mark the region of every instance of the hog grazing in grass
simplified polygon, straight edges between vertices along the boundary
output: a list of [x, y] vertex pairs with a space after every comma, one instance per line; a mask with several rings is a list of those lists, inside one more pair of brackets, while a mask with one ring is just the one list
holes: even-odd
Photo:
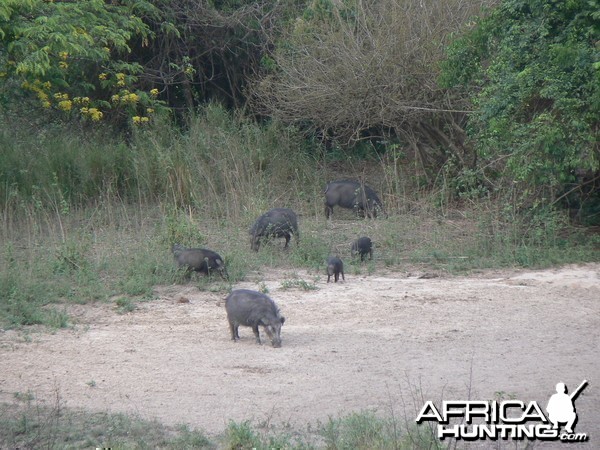
[[353, 242], [351, 249], [351, 256], [353, 257], [359, 254], [362, 262], [364, 259], [368, 254], [370, 260], [372, 260], [373, 251], [372, 248], [372, 240], [368, 237], [362, 237]]
[[258, 251], [260, 246], [261, 240], [273, 237], [285, 237], [285, 248], [287, 248], [293, 234], [298, 244], [299, 240], [299, 234], [297, 216], [293, 210], [286, 208], [275, 208], [268, 211], [264, 214], [260, 216], [249, 230], [251, 237], [251, 249]]
[[345, 280], [343, 268], [343, 261], [338, 257], [334, 257], [332, 256], [327, 259], [327, 274], [328, 276], [327, 281], [329, 284], [331, 276], [334, 276], [334, 280], [337, 284], [339, 278], [340, 273], [344, 282]]
[[172, 247], [174, 258], [180, 268], [186, 268], [188, 274], [193, 271], [210, 275], [213, 271], [217, 271], [223, 279], [227, 279], [228, 275], [225, 267], [223, 258], [217, 253], [211, 250], [202, 248], [187, 248], [175, 243]]
[[351, 180], [339, 180], [328, 183], [324, 191], [325, 199], [325, 210], [326, 218], [330, 218], [333, 213], [333, 207], [338, 206], [343, 208], [352, 209], [357, 213], [366, 217], [376, 218], [378, 210], [385, 216], [386, 216], [383, 206], [375, 191], [371, 188], [363, 183]]
[[262, 326], [269, 337], [273, 347], [278, 348], [282, 345], [280, 333], [282, 325], [285, 321], [274, 301], [266, 295], [256, 291], [242, 289], [233, 291], [226, 297], [225, 306], [233, 342], [239, 339], [238, 329], [240, 325], [251, 327], [256, 338], [256, 343], [261, 344], [258, 326]]

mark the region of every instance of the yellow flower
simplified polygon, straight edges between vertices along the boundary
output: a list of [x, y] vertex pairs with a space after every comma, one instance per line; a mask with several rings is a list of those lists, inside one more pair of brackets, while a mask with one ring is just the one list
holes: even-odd
[[100, 121], [103, 117], [103, 113], [99, 110], [96, 108], [90, 108], [84, 107], [80, 109], [80, 111], [84, 116], [88, 116], [94, 121]]
[[138, 95], [134, 93], [131, 93], [126, 96], [125, 101], [133, 104], [137, 103], [139, 99], [139, 97]]
[[72, 102], [69, 100], [63, 100], [58, 103], [59, 110], [60, 109], [64, 111], [70, 111], [72, 108]]
[[117, 86], [122, 87], [126, 85], [125, 79], [126, 75], [123, 73], [118, 73], [116, 74], [117, 82]]
[[67, 59], [69, 54], [67, 53], [69, 52], [61, 52], [60, 51], [59, 56], [62, 60], [66, 60]]
[[118, 94], [114, 94], [116, 95], [111, 96], [111, 101], [114, 103], [118, 103], [120, 100], [120, 98]]
[[153, 96], [157, 96], [159, 94], [159, 90], [156, 88], [154, 88], [150, 90], [150, 94]]
[[67, 69], [69, 67], [68, 63], [64, 62], [65, 61], [60, 61], [59, 63], [59, 67], [62, 69]]
[[141, 116], [133, 116], [132, 119], [134, 124], [138, 125], [149, 122], [149, 118], [144, 116], [140, 117]]
[[98, 80], [106, 80], [108, 76], [106, 73], [103, 73], [99, 74], [98, 78], [100, 79]]
[[66, 93], [62, 93], [58, 92], [54, 94], [54, 98], [58, 100], [68, 100], [69, 98], [68, 94]]
[[151, 114], [155, 112], [156, 111], [152, 108], [147, 108], [146, 110], [147, 114]]
[[103, 117], [103, 113], [96, 108], [90, 108], [89, 110], [89, 114], [91, 117], [93, 121], [100, 121]]
[[42, 107], [45, 108], [50, 108], [51, 105], [49, 101], [43, 101], [42, 103]]

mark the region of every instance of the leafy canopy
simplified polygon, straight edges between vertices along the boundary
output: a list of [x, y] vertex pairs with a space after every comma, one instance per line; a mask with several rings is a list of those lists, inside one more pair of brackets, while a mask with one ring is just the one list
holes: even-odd
[[477, 147], [480, 167], [484, 169], [486, 179], [495, 182], [502, 180], [521, 184], [521, 193], [535, 204], [555, 201], [569, 186], [587, 184], [600, 171], [600, 153], [598, 143], [598, 133], [600, 113], [600, 2], [596, 0], [505, 0], [450, 46], [441, 79], [448, 86], [462, 86], [474, 91], [473, 101], [479, 113], [470, 116], [469, 131]]
[[[122, 0], [114, 2], [95, 0], [68, 2], [48, 0], [3, 0], [0, 4], [0, 83], [15, 86], [34, 93], [44, 108], [54, 108], [69, 112], [77, 105], [81, 105], [80, 112], [96, 121], [103, 117], [101, 110], [115, 109], [131, 101], [108, 102], [109, 96], [116, 93], [121, 97], [128, 95], [127, 99], [132, 100], [131, 92], [125, 88], [134, 86], [141, 68], [138, 64], [128, 61], [132, 41], [136, 39], [146, 43], [152, 34], [142, 17], [157, 15], [157, 10], [147, 0]], [[141, 99], [138, 92], [136, 98]]]

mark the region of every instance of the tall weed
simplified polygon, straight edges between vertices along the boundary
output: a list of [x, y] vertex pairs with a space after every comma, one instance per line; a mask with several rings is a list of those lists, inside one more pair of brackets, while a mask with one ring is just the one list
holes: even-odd
[[262, 126], [243, 118], [234, 116], [218, 105], [208, 105], [190, 118], [186, 132], [177, 132], [172, 129], [165, 134], [159, 131], [141, 134], [136, 137], [133, 148], [135, 155], [137, 177], [141, 191], [153, 193], [156, 199], [181, 207], [191, 206], [198, 211], [200, 216], [209, 220], [220, 217], [236, 221], [278, 205], [297, 205], [306, 195], [306, 187], [314, 183], [317, 176], [314, 163], [302, 148], [302, 137], [292, 129], [273, 123]]
[[5, 215], [18, 210], [20, 205], [32, 203], [62, 213], [68, 213], [69, 207], [97, 202], [107, 197], [144, 204], [158, 202], [196, 210], [205, 218], [223, 217], [233, 221], [278, 205], [296, 206], [310, 198], [319, 179], [317, 165], [306, 149], [303, 137], [292, 128], [273, 122], [262, 125], [228, 112], [221, 106], [210, 104], [189, 117], [187, 128], [183, 131], [168, 123], [135, 133], [128, 145], [123, 138], [111, 136], [107, 130], [74, 129], [67, 133], [57, 127], [48, 127], [35, 134], [23, 126], [8, 126], [9, 118], [0, 116], [0, 144], [0, 207]]

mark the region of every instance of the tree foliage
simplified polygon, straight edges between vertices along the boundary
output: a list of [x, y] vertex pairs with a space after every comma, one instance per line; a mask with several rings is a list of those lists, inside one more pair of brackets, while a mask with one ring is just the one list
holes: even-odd
[[[284, 19], [285, 14], [294, 9], [293, 4], [271, 0], [263, 2], [250, 2], [239, 0], [207, 1], [186, 0], [151, 0], [162, 12], [162, 16], [147, 23], [156, 35], [147, 48], [139, 48], [137, 53], [145, 69], [144, 78], [153, 84], [163, 85], [170, 105], [176, 108], [191, 108], [208, 101], [217, 101], [231, 108], [244, 108], [246, 101], [245, 89], [250, 76], [258, 70], [264, 53], [271, 40], [271, 36]], [[170, 24], [171, 30], [165, 28], [165, 23]]]
[[217, 1], [175, 0], [88, 0], [84, 1], [6, 0], [0, 3], [0, 82], [4, 85], [5, 101], [23, 90], [33, 93], [42, 108], [72, 114], [76, 112], [95, 120], [110, 118], [114, 124], [133, 119], [133, 123], [142, 123], [162, 104], [157, 101], [157, 94], [175, 111], [186, 111], [208, 101], [217, 101], [231, 108], [244, 108], [247, 79], [257, 71], [266, 47], [272, 44], [271, 36], [295, 9], [295, 3], [268, 1], [259, 3], [234, 0]]
[[130, 58], [133, 44], [137, 38], [145, 46], [152, 35], [143, 18], [157, 15], [158, 11], [148, 0], [122, 0], [114, 3], [101, 0], [77, 1], [5, 0], [0, 5], [0, 80], [4, 86], [12, 88], [4, 90], [4, 101], [16, 91], [22, 90], [32, 92], [37, 99], [41, 107], [70, 114], [75, 113], [95, 121], [101, 120], [107, 113], [117, 117], [124, 115], [130, 117], [150, 106], [157, 106], [152, 94], [140, 91], [137, 87], [138, 76], [142, 71], [142, 66]]
[[473, 93], [473, 102], [478, 112], [470, 116], [469, 132], [478, 152], [480, 173], [488, 188], [497, 189], [517, 185], [524, 206], [547, 205], [560, 200], [574, 200], [580, 208], [586, 199], [597, 203], [600, 171], [600, 148], [598, 142], [600, 117], [600, 3], [596, 0], [505, 0], [451, 45], [442, 78], [446, 85], [463, 86]]

